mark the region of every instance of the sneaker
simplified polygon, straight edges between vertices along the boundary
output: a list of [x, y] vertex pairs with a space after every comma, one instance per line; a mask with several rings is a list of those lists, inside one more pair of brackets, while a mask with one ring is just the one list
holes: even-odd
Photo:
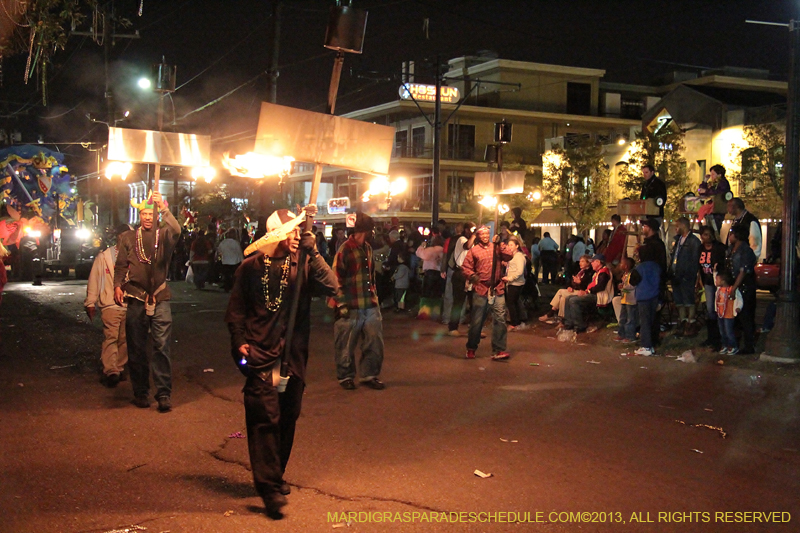
[[168, 412], [172, 410], [172, 406], [170, 396], [165, 395], [157, 398], [158, 406], [158, 410], [160, 413], [164, 413]]
[[721, 355], [728, 355], [729, 351], [730, 350], [726, 347], [721, 348], [718, 353]]
[[454, 337], [458, 337], [460, 334], [458, 330], [457, 329], [455, 330], [450, 330], [447, 334]]
[[530, 329], [531, 326], [524, 322], [521, 322], [515, 329], [515, 331], [522, 331]]
[[476, 355], [475, 354], [475, 350], [468, 349], [465, 357], [467, 359], [475, 359]]
[[731, 348], [727, 351], [727, 355], [735, 355], [739, 353], [740, 351], [738, 347], [733, 347], [735, 348]]
[[136, 407], [143, 408], [149, 408], [151, 404], [150, 400], [149, 400], [148, 396], [145, 395], [141, 396], [135, 396], [132, 402]]
[[506, 351], [502, 351], [493, 355], [491, 358], [494, 361], [506, 361], [510, 359], [510, 353]]
[[381, 390], [385, 389], [385, 384], [377, 378], [373, 378], [366, 381], [362, 381], [361, 384], [375, 390]]
[[356, 389], [356, 385], [353, 379], [347, 378], [339, 383], [342, 388], [346, 390], [354, 390]]
[[655, 350], [652, 348], [641, 347], [634, 352], [635, 355], [644, 356], [655, 356]]

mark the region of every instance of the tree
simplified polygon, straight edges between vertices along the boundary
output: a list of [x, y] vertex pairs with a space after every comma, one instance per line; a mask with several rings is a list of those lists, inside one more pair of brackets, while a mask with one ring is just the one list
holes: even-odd
[[558, 145], [543, 155], [543, 187], [544, 199], [554, 207], [563, 208], [568, 216], [576, 225], [579, 232], [585, 232], [604, 218], [609, 198], [609, 168], [603, 158], [603, 147], [599, 144], [587, 138], [578, 141], [565, 149]]
[[747, 146], [732, 145], [734, 159], [741, 168], [741, 172], [733, 172], [728, 176], [730, 181], [740, 181], [740, 196], [744, 197], [748, 205], [769, 213], [775, 212], [775, 206], [783, 205], [784, 160], [785, 156], [785, 131], [774, 123], [749, 125], [743, 128], [743, 136]]
[[638, 198], [645, 181], [641, 173], [641, 168], [648, 163], [656, 168], [657, 176], [665, 182], [668, 196], [665, 208], [665, 215], [669, 218], [673, 217], [679, 210], [681, 200], [685, 194], [691, 190], [686, 161], [682, 154], [685, 148], [684, 140], [685, 134], [679, 129], [674, 129], [669, 126], [657, 130], [655, 134], [647, 129], [639, 133], [631, 144], [630, 155], [628, 160], [620, 173], [618, 184], [627, 198]]
[[54, 54], [59, 50], [63, 50], [69, 37], [69, 32], [78, 26], [86, 18], [86, 14], [97, 7], [97, 0], [31, 0], [27, 2], [19, 2], [15, 9], [19, 9], [23, 12], [15, 12], [14, 30], [7, 40], [0, 42], [0, 57], [24, 53], [28, 55], [25, 69], [24, 80], [26, 84], [32, 73], [36, 73], [41, 84], [43, 104], [46, 105], [48, 67]]

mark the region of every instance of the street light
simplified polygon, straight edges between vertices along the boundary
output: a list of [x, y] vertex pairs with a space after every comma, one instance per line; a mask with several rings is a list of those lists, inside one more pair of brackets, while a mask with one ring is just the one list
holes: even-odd
[[152, 87], [152, 83], [150, 79], [148, 78], [143, 77], [138, 80], [137, 84], [141, 89], [148, 90]]

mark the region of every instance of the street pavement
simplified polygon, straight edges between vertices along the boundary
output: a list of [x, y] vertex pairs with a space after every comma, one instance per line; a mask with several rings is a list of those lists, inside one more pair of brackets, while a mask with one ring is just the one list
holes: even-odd
[[[628, 357], [606, 331], [580, 336], [575, 344], [558, 342], [548, 325], [509, 335], [510, 362], [491, 362], [488, 338], [482, 341], [476, 361], [463, 359], [466, 337], [451, 338], [443, 325], [389, 312], [384, 314], [385, 358], [382, 376], [387, 389], [344, 391], [335, 382], [331, 315], [321, 301], [314, 303], [308, 384], [286, 480], [293, 486], [283, 521], [265, 518], [249, 472], [245, 429], [241, 390], [243, 380], [229, 357], [229, 336], [222, 320], [228, 296], [217, 289], [198, 291], [184, 282], [172, 282], [174, 410], [166, 415], [132, 406], [128, 381], [111, 390], [99, 385], [100, 321], [90, 324], [82, 308], [86, 282], [46, 280], [42, 288], [19, 282], [7, 285], [0, 316], [0, 532], [109, 532], [374, 531], [770, 531], [799, 531], [800, 383], [792, 374], [709, 363], [684, 364], [671, 357]], [[474, 475], [475, 469], [492, 475], [486, 479]], [[755, 519], [785, 522], [752, 523]]]

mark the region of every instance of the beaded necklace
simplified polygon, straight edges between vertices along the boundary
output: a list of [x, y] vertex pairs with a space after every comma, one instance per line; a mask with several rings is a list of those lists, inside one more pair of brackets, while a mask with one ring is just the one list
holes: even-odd
[[271, 261], [270, 256], [264, 256], [264, 263], [265, 267], [264, 274], [262, 278], [262, 288], [265, 300], [265, 306], [268, 311], [277, 311], [281, 306], [285, 290], [288, 285], [288, 281], [290, 269], [290, 256], [287, 256], [281, 268], [282, 270], [279, 293], [275, 300], [270, 299], [269, 280]]
[[145, 254], [143, 245], [142, 228], [141, 225], [137, 230], [136, 234], [135, 253], [140, 263], [145, 264], [151, 264], [156, 257], [159, 244], [159, 232], [156, 228], [154, 247], [153, 254], [148, 258]]

